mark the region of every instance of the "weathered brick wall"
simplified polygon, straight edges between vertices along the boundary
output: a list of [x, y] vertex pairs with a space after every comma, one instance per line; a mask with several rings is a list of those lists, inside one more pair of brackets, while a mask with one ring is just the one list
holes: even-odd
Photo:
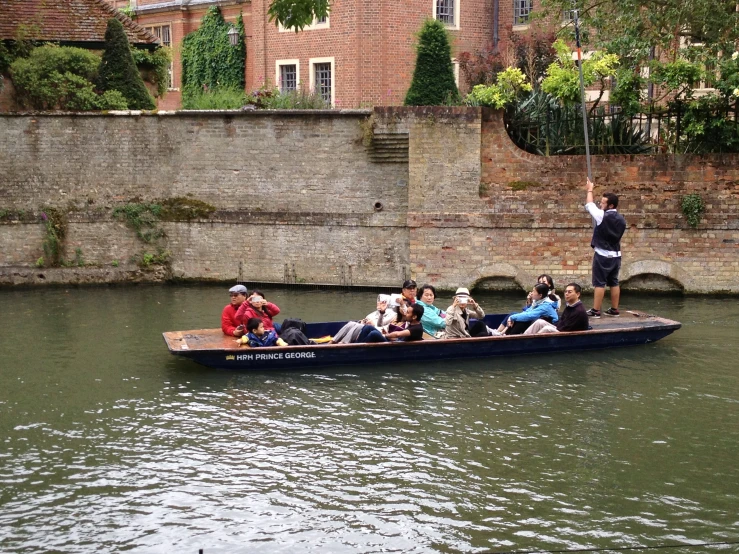
[[[406, 274], [445, 287], [517, 284], [528, 288], [539, 273], [551, 273], [559, 284], [571, 280], [590, 282], [590, 219], [583, 210], [585, 162], [581, 156], [544, 158], [524, 153], [513, 145], [505, 133], [501, 114], [477, 109], [435, 107], [414, 109], [388, 108], [374, 110], [375, 131], [393, 142], [392, 163], [380, 163], [372, 147], [365, 146], [367, 112], [282, 114], [252, 113], [120, 117], [110, 116], [9, 116], [0, 118], [0, 210], [38, 212], [46, 205], [70, 212], [65, 258], [72, 261], [78, 247], [85, 261], [109, 267], [157, 249], [140, 243], [133, 231], [111, 217], [113, 208], [131, 201], [150, 201], [186, 196], [212, 204], [217, 210], [206, 220], [160, 223], [167, 236], [159, 245], [171, 253], [172, 274], [183, 278], [233, 280], [239, 275], [249, 281], [310, 282], [362, 285], [396, 285]], [[607, 188], [621, 195], [621, 210], [630, 224], [623, 242], [623, 278], [634, 282], [667, 279], [684, 290], [699, 292], [739, 291], [739, 155], [715, 156], [613, 156], [592, 158], [598, 193]], [[0, 269], [19, 265], [30, 269], [42, 254], [43, 226], [39, 223], [9, 223], [0, 216]], [[706, 213], [697, 229], [688, 228], [679, 207], [681, 197], [697, 191], [706, 202]], [[403, 159], [402, 140], [408, 140], [407, 162]]]
[[[361, 125], [370, 112], [272, 114], [243, 112], [230, 115], [214, 114], [128, 117], [95, 115], [5, 116], [0, 123], [0, 210], [38, 213], [47, 205], [68, 212], [68, 229], [64, 258], [72, 261], [79, 247], [85, 262], [107, 266], [162, 249], [170, 252], [174, 276], [187, 278], [235, 280], [241, 262], [244, 280], [283, 282], [287, 263], [292, 280], [311, 282], [378, 284], [400, 281], [408, 270], [408, 232], [406, 226], [408, 168], [406, 163], [372, 163], [363, 142]], [[207, 222], [161, 222], [167, 236], [157, 244], [147, 245], [136, 238], [134, 231], [112, 218], [112, 209], [130, 202], [152, 202], [175, 197], [186, 197], [212, 204], [216, 209]], [[0, 216], [0, 266], [33, 265], [42, 254], [43, 224], [10, 224]]]
[[[411, 269], [418, 278], [453, 287], [504, 277], [528, 287], [539, 273], [551, 273], [558, 282], [575, 280], [589, 285], [592, 251], [589, 245], [592, 230], [589, 216], [583, 210], [586, 164], [583, 156], [538, 157], [522, 152], [507, 138], [501, 112], [481, 113], [479, 132], [469, 117], [466, 131], [457, 123], [455, 139], [445, 137], [447, 126], [430, 117], [416, 121], [411, 137], [409, 225], [411, 229]], [[595, 156], [592, 161], [597, 195], [607, 189], [620, 195], [620, 210], [630, 224], [621, 246], [624, 252], [622, 278], [633, 282], [649, 275], [671, 280], [689, 291], [739, 291], [739, 155], [681, 156], [655, 156]], [[687, 226], [679, 206], [682, 196], [694, 192], [701, 194], [707, 210], [697, 230]], [[469, 148], [480, 135], [480, 181], [465, 177], [470, 170], [455, 146], [463, 142], [462, 134], [469, 136]], [[414, 163], [448, 153], [451, 159], [461, 159], [444, 172], [416, 167]], [[432, 175], [440, 175], [440, 181], [432, 181]]]

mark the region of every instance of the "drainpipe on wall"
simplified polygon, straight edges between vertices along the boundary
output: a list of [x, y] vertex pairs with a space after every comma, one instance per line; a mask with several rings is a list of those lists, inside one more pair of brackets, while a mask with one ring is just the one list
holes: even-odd
[[493, 51], [497, 52], [498, 48], [499, 38], [499, 0], [493, 0]]

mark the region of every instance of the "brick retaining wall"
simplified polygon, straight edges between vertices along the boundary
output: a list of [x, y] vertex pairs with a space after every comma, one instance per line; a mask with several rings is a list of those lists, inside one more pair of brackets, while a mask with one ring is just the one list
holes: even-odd
[[[394, 286], [407, 275], [448, 288], [460, 286], [528, 286], [539, 273], [551, 273], [557, 281], [590, 282], [590, 219], [583, 210], [585, 163], [581, 156], [542, 158], [518, 150], [506, 136], [501, 113], [469, 108], [427, 108], [377, 108], [368, 124], [369, 111], [281, 113], [257, 112], [150, 115], [32, 115], [0, 116], [0, 209], [38, 213], [46, 205], [68, 212], [69, 229], [64, 256], [70, 261], [79, 247], [85, 262], [103, 267], [126, 262], [155, 247], [143, 244], [127, 226], [111, 217], [113, 208], [129, 203], [185, 196], [205, 202], [217, 209], [205, 220], [160, 223], [167, 236], [160, 245], [170, 253], [174, 277], [234, 281], [240, 273], [245, 280]], [[597, 193], [607, 187], [620, 195], [629, 227], [624, 240], [623, 278], [637, 282], [673, 286], [694, 292], [739, 292], [739, 156], [594, 156]], [[43, 252], [43, 224], [12, 222], [0, 217], [0, 283], [19, 282], [2, 277], [14, 268], [32, 268]], [[697, 230], [687, 226], [678, 206], [682, 195], [698, 191], [706, 203], [706, 213]], [[368, 141], [367, 128], [372, 123], [377, 141]]]

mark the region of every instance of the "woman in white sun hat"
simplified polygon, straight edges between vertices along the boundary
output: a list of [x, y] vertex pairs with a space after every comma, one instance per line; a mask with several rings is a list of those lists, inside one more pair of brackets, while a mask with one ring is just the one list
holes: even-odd
[[[485, 314], [481, 307], [470, 296], [469, 289], [461, 287], [456, 290], [453, 303], [446, 311], [446, 329], [442, 338], [468, 338], [474, 335], [470, 331], [470, 317], [473, 316], [480, 320], [484, 318]], [[486, 332], [481, 336], [487, 336]], [[485, 328], [484, 322], [481, 327]], [[477, 330], [473, 328], [473, 333]]]

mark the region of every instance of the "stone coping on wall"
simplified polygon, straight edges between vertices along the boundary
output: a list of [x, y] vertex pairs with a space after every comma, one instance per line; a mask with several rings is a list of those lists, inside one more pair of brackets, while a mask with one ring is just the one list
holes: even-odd
[[281, 116], [288, 117], [312, 115], [316, 116], [345, 117], [368, 116], [373, 113], [371, 109], [311, 110], [269, 110], [247, 109], [236, 109], [232, 110], [118, 110], [79, 112], [59, 111], [40, 111], [6, 112], [0, 113], [0, 117], [120, 117], [124, 116], [137, 117], [146, 116], [150, 117], [161, 116], [184, 116], [188, 117], [197, 116], [223, 116], [268, 117]]
[[313, 115], [335, 117], [376, 115], [389, 118], [396, 117], [405, 117], [447, 119], [474, 121], [480, 120], [482, 108], [451, 106], [377, 106], [373, 108], [339, 109], [281, 109], [277, 110], [244, 108], [224, 110], [189, 110], [185, 109], [175, 110], [118, 110], [96, 111], [28, 111], [6, 112], [0, 113], [0, 117], [26, 117], [30, 116], [59, 117], [81, 116], [98, 117], [114, 117], [129, 116], [133, 117], [148, 116], [232, 116], [236, 115], [249, 117], [266, 116], [283, 116], [287, 117]]
[[146, 270], [131, 264], [125, 264], [119, 267], [69, 267], [37, 268], [6, 266], [0, 268], [0, 288], [5, 287], [45, 285], [88, 285], [134, 283], [163, 283], [171, 281], [170, 269], [165, 266], [152, 266]]

